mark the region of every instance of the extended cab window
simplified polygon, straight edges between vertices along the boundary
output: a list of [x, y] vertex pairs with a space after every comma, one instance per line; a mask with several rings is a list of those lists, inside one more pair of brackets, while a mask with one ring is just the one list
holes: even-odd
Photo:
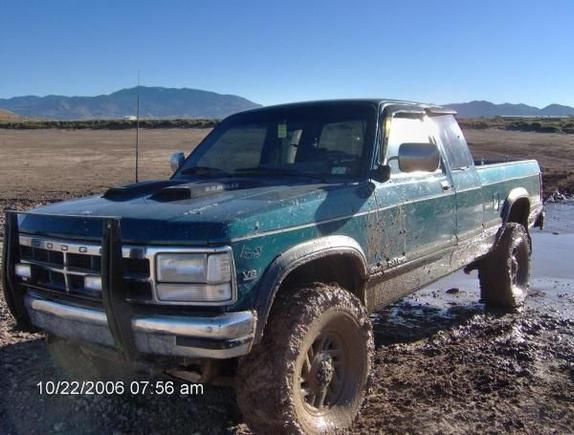
[[398, 114], [398, 116], [394, 116], [390, 118], [387, 124], [388, 132], [386, 132], [386, 143], [385, 164], [389, 164], [392, 173], [400, 173], [398, 162], [398, 156], [399, 146], [403, 143], [427, 143], [431, 141], [432, 135], [430, 131], [429, 126], [423, 117]]
[[473, 159], [463, 134], [453, 115], [446, 115], [431, 118], [437, 127], [438, 136], [442, 144], [451, 169], [460, 169], [470, 167], [473, 163]]

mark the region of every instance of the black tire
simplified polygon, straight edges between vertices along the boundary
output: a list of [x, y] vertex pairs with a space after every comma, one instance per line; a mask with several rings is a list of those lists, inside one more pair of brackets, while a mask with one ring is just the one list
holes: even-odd
[[239, 362], [237, 399], [239, 407], [248, 426], [256, 433], [331, 433], [349, 427], [357, 416], [365, 396], [369, 381], [374, 349], [372, 326], [366, 310], [357, 298], [342, 288], [332, 285], [314, 284], [310, 287], [280, 295], [275, 303], [262, 340]]
[[481, 297], [488, 308], [499, 309], [515, 309], [523, 305], [529, 287], [530, 259], [531, 248], [529, 235], [523, 225], [516, 223], [508, 223], [502, 228], [496, 245], [493, 250], [481, 263], [479, 270], [479, 276], [481, 291]]

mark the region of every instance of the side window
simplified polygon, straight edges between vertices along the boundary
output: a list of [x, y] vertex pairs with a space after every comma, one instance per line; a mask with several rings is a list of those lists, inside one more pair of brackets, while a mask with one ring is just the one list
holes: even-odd
[[446, 116], [439, 116], [431, 118], [437, 126], [438, 136], [442, 144], [451, 169], [459, 169], [469, 167], [473, 164], [473, 159], [463, 134], [453, 115], [448, 115]]
[[389, 165], [392, 173], [400, 173], [398, 162], [398, 156], [399, 146], [403, 143], [429, 142], [432, 136], [430, 132], [427, 124], [423, 118], [419, 117], [407, 117], [400, 116], [391, 118], [387, 124], [389, 131], [388, 130], [385, 158], [385, 163]]

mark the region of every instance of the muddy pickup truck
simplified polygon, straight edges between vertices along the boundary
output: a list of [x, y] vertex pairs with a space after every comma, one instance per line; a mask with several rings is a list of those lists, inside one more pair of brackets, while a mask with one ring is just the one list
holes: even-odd
[[541, 176], [537, 161], [474, 162], [453, 112], [439, 107], [407, 102], [374, 99], [314, 102], [283, 105], [242, 112], [224, 120], [186, 157], [180, 152], [170, 158], [174, 173], [169, 180], [147, 181], [108, 190], [102, 195], [53, 204], [25, 212], [7, 212], [3, 268], [5, 298], [19, 328], [42, 331], [65, 340], [95, 358], [118, 356], [118, 361], [136, 361], [143, 367], [192, 375], [203, 383], [232, 378], [244, 419], [253, 430], [264, 433], [320, 433], [348, 427], [356, 417], [368, 387], [374, 347], [370, 313], [460, 268], [478, 269], [482, 300], [489, 308], [514, 309], [523, 302], [528, 287], [531, 246], [529, 228], [542, 225]]

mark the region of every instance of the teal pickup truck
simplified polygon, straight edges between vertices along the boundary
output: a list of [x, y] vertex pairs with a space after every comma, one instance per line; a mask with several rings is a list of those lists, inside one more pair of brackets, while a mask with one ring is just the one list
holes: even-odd
[[7, 212], [4, 245], [4, 293], [19, 328], [44, 330], [52, 336], [64, 338], [94, 357], [117, 355], [140, 364], [191, 375], [202, 382], [233, 378], [240, 407], [249, 426], [261, 433], [321, 433], [349, 427], [357, 415], [368, 385], [375, 344], [368, 314], [462, 267], [479, 270], [482, 300], [488, 307], [512, 309], [521, 305], [527, 292], [531, 246], [529, 228], [543, 225], [540, 167], [536, 161], [474, 162], [453, 112], [439, 107], [400, 101], [372, 99], [297, 103], [247, 111], [226, 118], [186, 157], [181, 152], [171, 157], [173, 175], [169, 180], [149, 181], [111, 189], [101, 195], [54, 204], [25, 212]]

